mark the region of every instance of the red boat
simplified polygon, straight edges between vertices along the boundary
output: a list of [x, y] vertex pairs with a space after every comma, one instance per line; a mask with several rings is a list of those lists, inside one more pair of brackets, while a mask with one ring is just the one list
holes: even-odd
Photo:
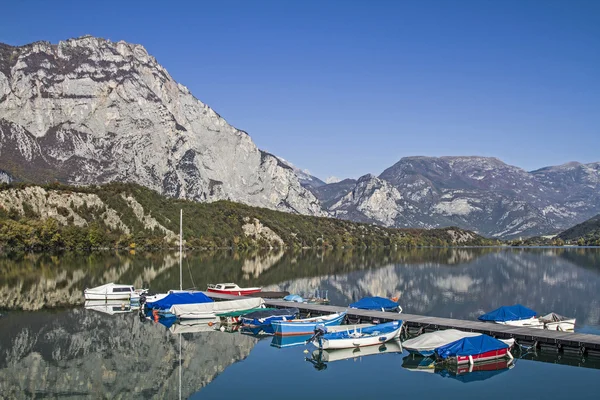
[[235, 283], [220, 283], [216, 284], [209, 284], [207, 290], [209, 292], [234, 295], [242, 296], [251, 294], [261, 292], [262, 288], [261, 287], [241, 288]]

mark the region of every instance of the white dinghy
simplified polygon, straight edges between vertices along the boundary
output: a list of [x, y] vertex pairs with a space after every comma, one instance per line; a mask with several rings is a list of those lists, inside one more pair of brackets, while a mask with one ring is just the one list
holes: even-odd
[[552, 330], [565, 331], [574, 331], [576, 320], [575, 318], [570, 318], [559, 315], [555, 313], [550, 313], [538, 319], [543, 325], [544, 329]]
[[220, 314], [230, 312], [242, 310], [247, 310], [262, 307], [265, 301], [261, 298], [248, 298], [239, 300], [221, 301], [204, 303], [184, 304], [177, 304], [172, 306], [168, 311], [181, 319], [199, 319], [216, 318], [216, 314]]

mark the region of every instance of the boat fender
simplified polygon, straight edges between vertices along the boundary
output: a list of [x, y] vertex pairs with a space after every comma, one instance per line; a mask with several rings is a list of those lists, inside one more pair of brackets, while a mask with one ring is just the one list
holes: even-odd
[[507, 350], [507, 355], [511, 361], [512, 360], [514, 359], [514, 358], [509, 350], [508, 352]]
[[473, 358], [470, 354], [468, 357], [469, 360], [469, 364], [473, 365], [474, 361], [473, 362]]

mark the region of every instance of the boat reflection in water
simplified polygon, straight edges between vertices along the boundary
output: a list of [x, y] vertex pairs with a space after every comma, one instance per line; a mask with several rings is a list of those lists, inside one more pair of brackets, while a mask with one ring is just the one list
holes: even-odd
[[314, 368], [318, 370], [323, 370], [327, 368], [327, 364], [331, 362], [343, 360], [357, 360], [364, 356], [391, 353], [402, 353], [403, 351], [401, 343], [399, 340], [393, 340], [379, 346], [370, 346], [351, 348], [324, 350], [320, 349], [314, 350], [311, 356], [306, 358], [305, 360], [313, 364]]
[[480, 381], [490, 379], [497, 375], [507, 371], [515, 366], [514, 360], [509, 359], [495, 360], [487, 362], [480, 362], [473, 364], [466, 364], [458, 365], [446, 363], [436, 363], [433, 358], [416, 355], [411, 354], [403, 358], [402, 367], [410, 371], [434, 373], [446, 378], [452, 378], [465, 383]]
[[270, 345], [273, 347], [279, 348], [294, 347], [292, 346], [305, 345], [307, 340], [311, 339], [313, 335], [286, 336], [274, 335]]
[[139, 306], [132, 306], [129, 300], [111, 300], [107, 301], [103, 300], [87, 300], [84, 304], [85, 310], [91, 310], [111, 315], [124, 313], [128, 313], [139, 309]]

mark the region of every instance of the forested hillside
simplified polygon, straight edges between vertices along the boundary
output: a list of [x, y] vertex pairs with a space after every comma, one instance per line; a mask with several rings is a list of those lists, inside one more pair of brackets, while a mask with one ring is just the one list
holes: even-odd
[[183, 234], [187, 247], [199, 248], [254, 247], [337, 247], [434, 246], [490, 245], [499, 243], [458, 228], [430, 229], [395, 229], [328, 218], [306, 216], [253, 207], [227, 201], [204, 203], [168, 198], [139, 185], [114, 183], [101, 186], [74, 187], [55, 184], [46, 186], [15, 184], [0, 186], [0, 246], [6, 248], [46, 249], [53, 248], [84, 249], [110, 247], [164, 247], [177, 245], [179, 226], [179, 210], [183, 209]]

